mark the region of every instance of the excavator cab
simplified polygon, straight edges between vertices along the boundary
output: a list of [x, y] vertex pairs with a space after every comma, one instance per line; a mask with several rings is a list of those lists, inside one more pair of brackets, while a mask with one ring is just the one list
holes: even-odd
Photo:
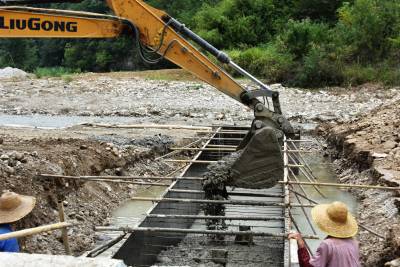
[[[25, 7], [18, 5], [69, 2], [80, 2], [80, 0], [1, 0], [0, 4], [6, 5], [0, 8], [0, 38], [115, 38], [123, 34], [129, 33], [133, 35], [139, 49], [139, 54], [144, 61], [150, 64], [157, 64], [160, 60], [165, 58], [193, 74], [222, 92], [250, 108], [254, 111], [254, 118], [249, 132], [239, 147], [239, 156], [232, 166], [233, 185], [250, 188], [270, 187], [283, 177], [283, 159], [281, 149], [284, 137], [293, 138], [297, 135], [290, 123], [282, 114], [279, 98], [279, 92], [273, 91], [266, 85], [246, 71], [230, 59], [228, 55], [213, 46], [178, 21], [167, 14], [150, 6], [141, 0], [106, 0], [114, 15], [109, 15], [85, 12]], [[254, 91], [246, 88], [233, 79], [224, 69], [210, 60], [200, 49], [213, 56], [223, 65], [227, 65], [256, 84], [260, 88]], [[272, 107], [264, 105], [272, 99]]]

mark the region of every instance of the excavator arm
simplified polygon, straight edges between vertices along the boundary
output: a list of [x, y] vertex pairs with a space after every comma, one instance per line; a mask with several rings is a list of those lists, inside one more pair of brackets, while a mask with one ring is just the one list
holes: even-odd
[[[250, 131], [240, 146], [243, 151], [243, 158], [239, 157], [232, 169], [237, 169], [238, 176], [244, 176], [242, 169], [251, 174], [251, 178], [259, 178], [268, 174], [271, 170], [266, 170], [262, 160], [271, 154], [278, 155], [280, 151], [279, 141], [283, 140], [283, 135], [294, 137], [295, 133], [291, 125], [282, 113], [279, 101], [279, 93], [274, 91], [236, 64], [224, 53], [214, 47], [178, 21], [162, 11], [152, 7], [141, 0], [107, 0], [108, 5], [115, 15], [107, 15], [85, 12], [13, 6], [0, 7], [0, 38], [115, 38], [125, 33], [131, 33], [137, 42], [142, 59], [151, 64], [157, 64], [161, 59], [165, 58], [188, 71], [225, 94], [254, 110], [255, 117]], [[255, 83], [260, 88], [257, 90], [249, 90], [237, 82], [223, 69], [213, 62], [196, 48], [195, 45], [214, 56], [221, 63], [229, 66]], [[0, 3], [25, 4], [33, 3], [78, 2], [80, 0], [43, 0], [39, 1], [27, 0], [2, 0]], [[258, 99], [272, 99], [273, 109], [266, 106]], [[258, 165], [253, 167], [248, 161], [249, 157], [253, 157], [257, 154], [255, 161], [259, 161]], [[281, 166], [282, 158], [277, 161], [268, 160], [274, 164]], [[263, 143], [267, 144], [264, 150], [259, 145]], [[247, 146], [253, 143], [253, 147]], [[254, 146], [258, 147], [254, 151]]]

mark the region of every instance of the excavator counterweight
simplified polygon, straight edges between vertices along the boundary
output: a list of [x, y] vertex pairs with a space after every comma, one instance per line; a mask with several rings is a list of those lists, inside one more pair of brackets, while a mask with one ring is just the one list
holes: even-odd
[[[0, 8], [0, 38], [114, 38], [127, 33], [133, 36], [137, 43], [141, 59], [150, 64], [156, 64], [165, 58], [191, 73], [230, 97], [254, 110], [254, 118], [250, 131], [239, 147], [240, 155], [232, 167], [233, 177], [237, 184], [251, 188], [270, 187], [283, 177], [283, 161], [281, 150], [284, 135], [290, 138], [295, 138], [296, 134], [290, 123], [282, 114], [278, 92], [272, 91], [269, 87], [231, 60], [228, 55], [219, 50], [163, 11], [154, 8], [141, 0], [106, 0], [115, 16], [85, 12], [36, 8], [21, 6], [7, 6], [8, 4], [17, 5], [68, 2], [81, 2], [77, 0], [2, 0], [0, 4], [7, 5]], [[250, 90], [236, 81], [221, 67], [214, 63], [204, 54], [199, 51], [195, 45], [199, 47], [216, 58], [221, 64], [225, 64], [255, 83], [260, 89]], [[272, 110], [262, 103], [261, 98], [265, 100], [272, 99]]]

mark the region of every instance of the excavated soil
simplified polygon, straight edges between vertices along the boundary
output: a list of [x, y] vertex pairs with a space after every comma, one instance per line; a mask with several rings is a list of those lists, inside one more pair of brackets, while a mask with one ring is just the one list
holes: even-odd
[[[106, 224], [111, 212], [123, 201], [134, 195], [139, 186], [135, 185], [123, 185], [100, 182], [88, 182], [64, 179], [46, 178], [40, 178], [37, 174], [84, 175], [154, 175], [165, 174], [174, 170], [173, 166], [168, 166], [158, 161], [154, 161], [155, 156], [165, 152], [167, 146], [173, 142], [168, 136], [160, 136], [139, 140], [134, 140], [132, 144], [116, 145], [110, 142], [65, 137], [69, 133], [65, 132], [63, 138], [28, 138], [4, 133], [0, 134], [0, 187], [2, 191], [11, 190], [21, 194], [36, 196], [37, 203], [32, 213], [16, 224], [17, 229], [23, 229], [58, 222], [57, 201], [63, 201], [67, 220], [79, 224], [68, 231], [72, 251], [74, 255], [78, 255], [85, 251], [90, 249], [95, 242], [94, 226]], [[53, 254], [64, 254], [64, 249], [61, 240], [61, 233], [57, 231], [20, 239], [22, 250], [26, 252]]]
[[[326, 136], [334, 157], [340, 181], [344, 183], [349, 183], [394, 186], [400, 186], [400, 101], [383, 106], [357, 120], [352, 123], [325, 125], [319, 129]], [[359, 200], [358, 220], [365, 225], [386, 238], [382, 239], [361, 230], [359, 236], [362, 259], [366, 266], [383, 266], [385, 262], [400, 257], [400, 217], [399, 213], [400, 203], [400, 191], [362, 190], [352, 190]]]

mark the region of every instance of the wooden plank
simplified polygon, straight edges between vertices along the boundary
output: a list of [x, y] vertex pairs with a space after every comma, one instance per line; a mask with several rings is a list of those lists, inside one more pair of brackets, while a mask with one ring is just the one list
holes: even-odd
[[170, 130], [174, 129], [193, 130], [212, 130], [212, 127], [195, 126], [187, 125], [174, 125], [152, 124], [128, 124], [124, 125], [120, 124], [121, 125], [113, 124], [91, 123], [83, 123], [80, 125], [91, 127], [112, 128], [134, 129], [165, 129]]
[[[187, 229], [173, 228], [160, 228], [154, 227], [150, 228], [146, 227], [96, 227], [95, 230], [98, 231], [116, 231], [131, 232], [129, 233], [136, 232], [165, 232], [174, 233], [197, 234], [206, 234], [229, 235], [248, 235], [255, 236], [274, 237], [287, 238], [287, 233], [276, 233], [262, 232], [248, 231], [214, 230]], [[302, 237], [306, 239], [319, 239], [319, 237], [310, 235], [303, 235]]]
[[[229, 191], [228, 190], [228, 194], [231, 196], [239, 196], [258, 197], [275, 197], [280, 198], [285, 196], [282, 194], [262, 193], [243, 192]], [[170, 189], [169, 192], [180, 193], [202, 194], [206, 193], [202, 190], [194, 190], [176, 189]]]
[[[71, 255], [71, 251], [69, 243], [68, 235], [68, 231], [67, 228], [63, 228], [62, 231], [62, 238], [65, 251], [67, 255]], [[60, 222], [65, 222], [65, 217], [64, 206], [62, 201], [58, 202], [58, 209]]]
[[179, 177], [157, 176], [148, 177], [144, 176], [69, 176], [59, 175], [45, 174], [41, 174], [37, 177], [44, 178], [52, 178], [73, 179], [92, 180], [94, 179], [99, 180], [103, 179], [114, 180], [112, 179], [121, 180], [169, 180], [173, 181], [180, 180], [204, 180], [204, 178], [198, 177]]
[[171, 150], [180, 151], [208, 151], [227, 152], [233, 152], [237, 150], [233, 148], [187, 148], [181, 147], [183, 148], [177, 147], [172, 147]]
[[193, 203], [216, 204], [227, 204], [238, 205], [261, 206], [275, 206], [284, 207], [288, 205], [292, 206], [293, 207], [313, 207], [316, 205], [309, 204], [311, 205], [306, 204], [302, 205], [298, 204], [289, 204], [274, 202], [259, 201], [243, 200], [218, 200], [198, 199], [194, 199], [172, 198], [156, 198], [136, 197], [132, 197], [131, 200], [143, 201], [162, 202], [172, 202]]
[[[353, 188], [368, 189], [388, 190], [400, 190], [400, 187], [377, 186], [371, 185], [348, 184], [330, 183], [310, 182], [300, 182], [289, 181], [285, 183], [291, 184], [298, 185], [323, 186], [334, 187]], [[286, 182], [283, 181], [278, 182], [283, 184]]]
[[[164, 160], [164, 162], [168, 162], [183, 163], [191, 163], [204, 164], [208, 164], [217, 162], [219, 161], [214, 161], [198, 160]], [[222, 160], [221, 162], [223, 162]]]
[[40, 233], [53, 231], [59, 229], [70, 227], [75, 225], [69, 222], [58, 222], [60, 223], [51, 224], [22, 230], [16, 231], [10, 233], [2, 234], [0, 236], [0, 241], [3, 240], [7, 240], [7, 239], [24, 237], [32, 235], [40, 234]]
[[[159, 157], [155, 158], [155, 160], [159, 160], [164, 158], [172, 156], [180, 153], [180, 151], [173, 151], [171, 152], [166, 154]], [[199, 139], [189, 144], [184, 146], [186, 148], [188, 148], [195, 145], [199, 144], [202, 140], [203, 139]]]
[[172, 219], [182, 219], [180, 218], [189, 219], [202, 219], [206, 220], [211, 219], [234, 220], [245, 221], [279, 221], [284, 220], [284, 217], [277, 217], [255, 216], [217, 216], [195, 215], [173, 215], [167, 214], [169, 215], [163, 214], [150, 214], [146, 216], [149, 218], [157, 218], [164, 219], [162, 218]]

